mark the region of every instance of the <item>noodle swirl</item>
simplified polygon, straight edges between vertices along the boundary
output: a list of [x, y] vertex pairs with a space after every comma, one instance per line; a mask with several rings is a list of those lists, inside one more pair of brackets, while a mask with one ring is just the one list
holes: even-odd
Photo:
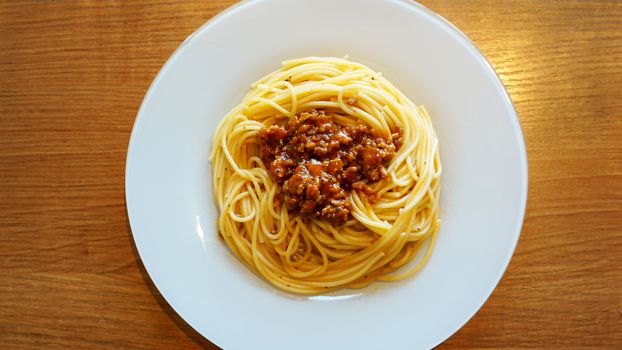
[[[257, 81], [239, 104], [222, 119], [214, 135], [211, 157], [215, 198], [220, 211], [218, 223], [220, 234], [232, 252], [255, 272], [280, 289], [299, 294], [317, 294], [345, 287], [358, 288], [377, 280], [394, 281], [413, 275], [426, 263], [433, 248], [440, 222], [438, 218], [441, 167], [437, 137], [425, 108], [414, 104], [381, 75], [360, 64], [343, 59], [310, 57], [284, 61], [281, 68]], [[395, 128], [401, 128], [403, 144], [387, 166], [388, 177], [371, 184], [378, 197], [372, 202], [355, 190], [348, 194], [352, 209], [350, 218], [343, 225], [335, 226], [326, 221], [302, 216], [289, 210], [280, 199], [281, 186], [271, 178], [268, 167], [258, 156], [257, 135], [262, 128], [276, 124], [301, 112], [318, 108], [338, 114], [335, 122], [344, 126], [365, 125], [381, 135], [390, 135]], [[413, 259], [429, 240], [421, 258], [406, 272], [390, 274]], [[346, 101], [351, 98], [358, 100], [354, 106]]]

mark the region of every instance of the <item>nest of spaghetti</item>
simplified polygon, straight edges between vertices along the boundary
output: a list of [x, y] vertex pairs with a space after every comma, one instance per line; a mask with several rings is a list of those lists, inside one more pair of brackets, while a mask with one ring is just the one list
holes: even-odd
[[318, 294], [341, 288], [360, 288], [376, 280], [395, 281], [411, 276], [424, 266], [432, 251], [440, 223], [438, 218], [441, 169], [438, 140], [429, 116], [424, 107], [416, 105], [381, 75], [361, 64], [344, 59], [310, 57], [283, 62], [282, 67], [256, 82], [240, 103], [223, 118], [214, 135], [211, 157], [215, 198], [220, 211], [218, 225], [221, 237], [234, 254], [257, 274], [276, 287], [297, 294]]

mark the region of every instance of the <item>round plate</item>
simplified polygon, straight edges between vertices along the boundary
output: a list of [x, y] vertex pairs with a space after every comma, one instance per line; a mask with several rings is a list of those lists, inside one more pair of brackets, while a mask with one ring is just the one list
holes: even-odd
[[[400, 0], [260, 0], [243, 2], [218, 15], [190, 36], [168, 60], [148, 91], [136, 119], [128, 152], [126, 174], [127, 208], [136, 245], [148, 273], [166, 300], [192, 327], [219, 346], [229, 349], [344, 349], [420, 349], [434, 347], [455, 332], [481, 307], [500, 279], [512, 255], [520, 233], [527, 193], [527, 166], [525, 149], [517, 116], [505, 89], [484, 57], [464, 35], [438, 15], [417, 4]], [[375, 283], [361, 290], [346, 290], [328, 295], [305, 297], [280, 292], [248, 270], [217, 237], [216, 225], [217, 211], [211, 186], [211, 171], [208, 159], [213, 132], [220, 119], [239, 102], [255, 80], [278, 68], [283, 60], [308, 56], [346, 56], [379, 71], [415, 102], [427, 106], [439, 137], [443, 169], [441, 205], [442, 226], [432, 256], [422, 272], [400, 283]]]

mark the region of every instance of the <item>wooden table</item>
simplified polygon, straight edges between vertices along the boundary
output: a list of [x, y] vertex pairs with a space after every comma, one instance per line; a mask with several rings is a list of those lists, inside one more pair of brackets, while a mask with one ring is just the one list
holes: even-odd
[[[182, 2], [174, 0], [143, 1], [0, 1], [0, 349], [215, 349], [168, 306], [149, 279], [137, 255], [128, 225], [124, 197], [124, 170], [127, 145], [137, 109], [154, 76], [180, 42], [205, 21], [234, 2], [228, 0]], [[510, 93], [521, 120], [529, 156], [529, 198], [523, 232], [513, 260], [497, 289], [474, 318], [439, 348], [622, 348], [622, 3], [618, 1], [452, 1], [428, 0], [423, 3], [453, 22], [475, 42], [492, 63]]]

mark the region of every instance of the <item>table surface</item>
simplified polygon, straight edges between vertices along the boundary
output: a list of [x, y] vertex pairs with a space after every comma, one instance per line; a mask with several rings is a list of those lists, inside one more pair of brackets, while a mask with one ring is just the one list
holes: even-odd
[[[152, 283], [138, 257], [127, 220], [124, 196], [124, 167], [128, 141], [137, 110], [150, 83], [166, 59], [193, 30], [235, 1], [200, 1], [153, 0], [147, 1], [0, 1], [0, 343], [6, 349], [157, 349], [217, 349], [189, 326], [169, 307]], [[477, 44], [497, 71], [513, 99], [522, 125], [529, 158], [529, 197], [523, 230], [515, 255], [495, 292], [472, 320], [438, 348], [622, 348], [622, 1], [466, 1], [431, 0], [422, 2], [455, 24]]]

